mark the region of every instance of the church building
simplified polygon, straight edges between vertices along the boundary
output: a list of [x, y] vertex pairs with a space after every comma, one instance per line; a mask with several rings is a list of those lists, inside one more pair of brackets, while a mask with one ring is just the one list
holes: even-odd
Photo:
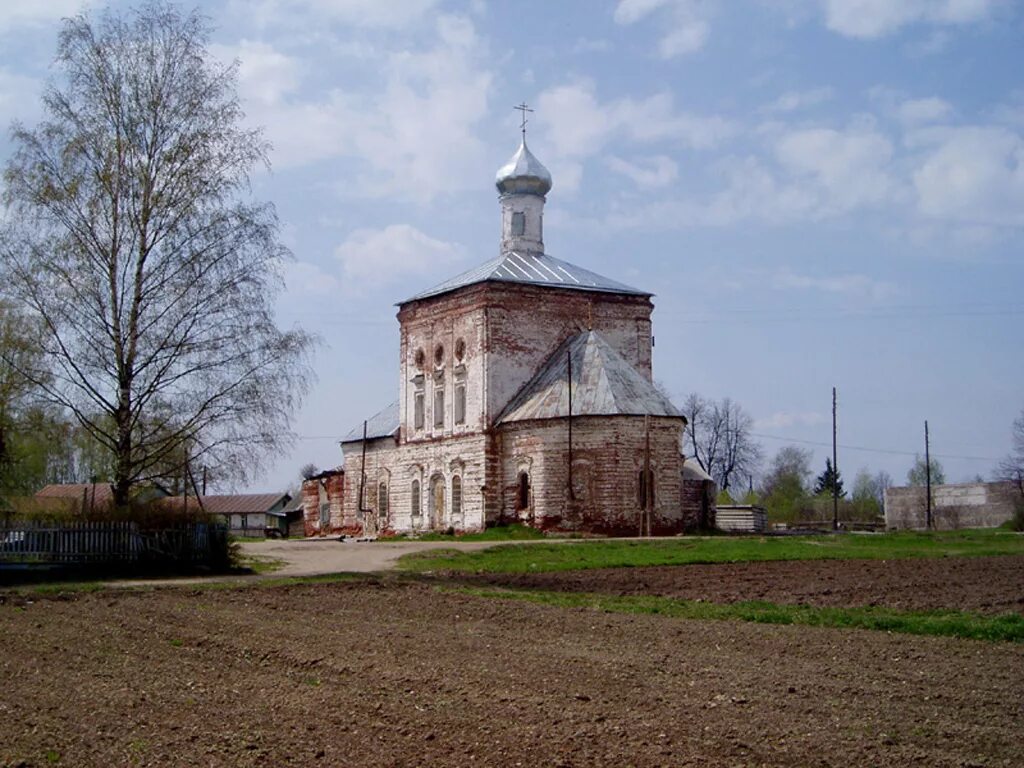
[[[685, 501], [681, 441], [685, 418], [652, 383], [652, 295], [546, 254], [543, 237], [544, 204], [552, 185], [551, 175], [526, 146], [525, 129], [521, 145], [495, 177], [501, 212], [499, 255], [485, 263], [399, 303], [398, 399], [354, 429], [343, 441], [344, 473], [328, 473], [307, 483], [307, 534], [342, 532], [361, 535], [446, 531], [465, 532], [516, 522], [548, 530], [624, 535], [678, 533], [695, 522], [696, 512]], [[326, 492], [331, 486], [341, 491], [332, 500]]]

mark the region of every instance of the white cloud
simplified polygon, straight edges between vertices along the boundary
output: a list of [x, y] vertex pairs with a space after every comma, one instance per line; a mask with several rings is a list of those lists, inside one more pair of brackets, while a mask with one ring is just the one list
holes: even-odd
[[85, 8], [88, 0], [4, 0], [0, 5], [0, 33], [8, 32], [17, 27], [27, 25], [50, 24], [63, 18], [72, 16]]
[[772, 287], [779, 290], [807, 290], [830, 294], [835, 294], [880, 300], [890, 297], [896, 293], [896, 288], [892, 283], [875, 280], [865, 275], [850, 273], [838, 275], [816, 276], [801, 274], [790, 271], [783, 271], [774, 275], [771, 280]]
[[968, 127], [924, 129], [908, 136], [907, 142], [911, 148], [919, 151], [921, 159], [913, 174], [913, 181], [917, 196], [918, 211], [926, 217], [969, 224], [1024, 227], [1024, 137], [1008, 128], [989, 126]]
[[711, 3], [698, 0], [620, 0], [613, 15], [616, 22], [623, 25], [630, 25], [641, 20], [655, 12], [663, 9], [666, 21], [663, 34], [658, 44], [658, 53], [661, 58], [668, 59], [698, 51], [705, 45], [710, 33], [710, 25], [708, 19]]
[[908, 99], [898, 106], [898, 115], [901, 122], [907, 125], [917, 125], [937, 122], [949, 116], [952, 112], [952, 104], [938, 97], [930, 97], [917, 99]]
[[816, 426], [826, 423], [826, 417], [822, 413], [810, 411], [778, 411], [766, 417], [755, 419], [755, 429], [777, 429], [798, 426]]
[[264, 43], [243, 42], [232, 48], [221, 48], [220, 55], [237, 55], [242, 61], [240, 85], [246, 97], [245, 107], [253, 123], [264, 126], [274, 149], [271, 157], [277, 167], [293, 167], [339, 158], [353, 158], [366, 169], [354, 178], [351, 173], [340, 191], [347, 195], [375, 197], [389, 194], [424, 202], [446, 192], [456, 191], [479, 183], [479, 169], [486, 156], [484, 145], [475, 132], [485, 116], [493, 79], [486, 48], [468, 17], [439, 16], [427, 31], [428, 43], [419, 48], [406, 44], [393, 51], [375, 51], [370, 65], [379, 69], [379, 82], [358, 81], [352, 88], [313, 92], [313, 73], [305, 71], [295, 58]]
[[803, 91], [790, 91], [783, 94], [772, 103], [766, 106], [763, 111], [775, 113], [786, 113], [801, 110], [822, 103], [831, 99], [835, 93], [831, 87], [822, 87]]
[[464, 259], [464, 254], [461, 246], [432, 238], [416, 228], [406, 224], [395, 224], [380, 230], [366, 229], [355, 230], [335, 251], [335, 256], [340, 260], [346, 285], [378, 286], [399, 281], [412, 276], [434, 275], [438, 277], [437, 283], [448, 274], [448, 268]]
[[675, 181], [678, 175], [678, 167], [675, 161], [665, 155], [659, 155], [651, 157], [639, 159], [635, 162], [630, 162], [615, 156], [608, 158], [607, 163], [610, 169], [625, 176], [633, 181], [638, 187], [651, 189], [663, 187]]
[[224, 63], [239, 62], [239, 93], [244, 100], [258, 102], [268, 106], [277, 104], [297, 89], [302, 75], [302, 66], [298, 60], [281, 52], [264, 42], [244, 39], [234, 45], [210, 45], [210, 52]]
[[819, 128], [790, 131], [780, 137], [775, 145], [775, 154], [781, 166], [793, 175], [795, 183], [805, 185], [819, 196], [821, 213], [840, 213], [860, 207], [877, 205], [890, 200], [895, 192], [895, 181], [889, 167], [893, 154], [893, 147], [890, 140], [871, 127], [856, 125], [846, 130]]
[[996, 0], [821, 0], [826, 24], [829, 29], [845, 36], [863, 39], [874, 39], [888, 35], [907, 25], [922, 23], [938, 25], [960, 25], [983, 21], [990, 17], [996, 5]]
[[640, 143], [668, 141], [693, 149], [709, 149], [734, 134], [735, 128], [729, 121], [717, 116], [703, 116], [676, 110], [671, 93], [662, 92], [640, 100], [626, 97], [602, 103], [598, 101], [593, 81], [582, 80], [551, 88], [541, 93], [538, 99], [538, 121], [547, 128], [549, 138], [558, 154], [571, 157], [585, 157], [601, 151], [613, 138], [621, 137]]
[[720, 182], [718, 191], [698, 197], [660, 200], [646, 207], [634, 207], [627, 212], [615, 211], [606, 220], [615, 227], [665, 229], [696, 226], [730, 226], [742, 221], [761, 221], [773, 224], [784, 224], [842, 216], [861, 210], [903, 204], [907, 199], [906, 184], [895, 171], [894, 149], [890, 140], [876, 130], [870, 122], [861, 121], [843, 130], [827, 128], [790, 129], [775, 126], [765, 132], [766, 155], [729, 156], [719, 161], [712, 169]]
[[284, 277], [288, 295], [296, 297], [323, 296], [336, 295], [340, 287], [340, 283], [337, 276], [322, 269], [319, 265], [309, 262], [298, 261], [287, 264], [284, 269]]

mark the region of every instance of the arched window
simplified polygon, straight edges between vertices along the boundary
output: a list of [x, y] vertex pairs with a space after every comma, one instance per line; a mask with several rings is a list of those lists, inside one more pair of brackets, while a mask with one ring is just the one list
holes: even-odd
[[531, 492], [529, 472], [523, 471], [519, 473], [517, 487], [517, 499], [516, 510], [524, 510], [530, 508], [530, 498]]
[[419, 517], [421, 513], [421, 500], [420, 481], [417, 479], [413, 479], [411, 486], [411, 513], [413, 517]]
[[650, 495], [650, 504], [653, 508], [655, 504], [655, 486], [653, 470], [646, 470], [641, 469], [638, 474], [638, 481], [637, 498], [638, 506], [642, 509], [646, 509], [648, 502], [648, 492]]
[[388, 487], [386, 482], [380, 482], [378, 488], [378, 507], [377, 511], [379, 517], [386, 518], [388, 514]]
[[460, 476], [456, 475], [452, 477], [451, 500], [451, 514], [453, 517], [462, 513], [462, 482]]

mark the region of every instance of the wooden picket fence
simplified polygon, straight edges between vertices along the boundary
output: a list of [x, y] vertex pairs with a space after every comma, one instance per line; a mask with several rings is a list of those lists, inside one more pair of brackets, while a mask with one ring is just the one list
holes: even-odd
[[175, 526], [156, 529], [140, 529], [138, 523], [126, 521], [60, 523], [24, 522], [0, 527], [0, 566], [41, 564], [80, 565], [119, 564], [142, 562], [172, 564], [215, 564], [227, 555], [227, 529], [225, 525], [191, 521]]

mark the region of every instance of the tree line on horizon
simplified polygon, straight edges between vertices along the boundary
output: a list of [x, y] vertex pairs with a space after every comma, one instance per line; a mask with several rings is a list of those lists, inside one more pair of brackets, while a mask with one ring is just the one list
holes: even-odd
[[[832, 519], [833, 489], [839, 500], [838, 513], [840, 521], [877, 522], [883, 515], [885, 490], [895, 484], [891, 475], [883, 470], [873, 472], [865, 466], [857, 471], [850, 492], [845, 487], [841, 472], [826, 457], [825, 466], [817, 476], [812, 468], [813, 451], [794, 445], [783, 445], [765, 464], [765, 451], [753, 434], [754, 418], [732, 399], [713, 400], [692, 392], [685, 398], [683, 411], [688, 421], [684, 433], [683, 450], [688, 459], [697, 463], [717, 484], [720, 504], [738, 503], [763, 505], [773, 522], [818, 522]], [[1012, 451], [993, 469], [992, 480], [1012, 482], [1024, 499], [1024, 414], [1023, 410], [1012, 426]], [[925, 487], [928, 473], [924, 457], [917, 455], [906, 476], [907, 486]], [[945, 471], [938, 458], [930, 457], [931, 484], [938, 485], [946, 483]]]

